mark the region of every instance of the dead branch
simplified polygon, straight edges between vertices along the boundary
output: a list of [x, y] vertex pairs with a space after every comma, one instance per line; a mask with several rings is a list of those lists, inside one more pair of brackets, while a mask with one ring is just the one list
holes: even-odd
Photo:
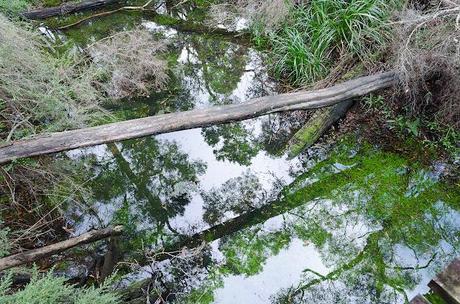
[[59, 30], [65, 30], [72, 27], [76, 26], [84, 22], [95, 18], [109, 15], [114, 14], [118, 12], [125, 11], [156, 11], [156, 8], [148, 8], [148, 6], [154, 1], [152, 0], [148, 0], [144, 5], [140, 6], [125, 6], [118, 8], [114, 10], [97, 13], [79, 20], [70, 24], [56, 28]]
[[110, 227], [98, 230], [94, 230], [83, 234], [77, 237], [71, 238], [67, 240], [50, 245], [5, 257], [0, 259], [0, 271], [28, 263], [34, 262], [51, 255], [59, 253], [76, 246], [89, 243], [112, 236], [121, 234], [124, 226], [116, 226], [114, 227]]

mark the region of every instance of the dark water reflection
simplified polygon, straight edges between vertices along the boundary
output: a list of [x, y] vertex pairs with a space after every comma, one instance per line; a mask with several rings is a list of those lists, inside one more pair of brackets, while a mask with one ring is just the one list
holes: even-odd
[[[426, 289], [426, 284], [431, 276], [459, 253], [459, 189], [439, 182], [440, 170], [424, 167], [395, 154], [383, 152], [352, 137], [333, 147], [317, 147], [297, 159], [287, 160], [279, 148], [280, 117], [274, 115], [239, 123], [184, 131], [69, 152], [69, 156], [86, 160], [91, 172], [96, 214], [83, 209], [69, 211], [79, 232], [86, 231], [89, 227], [120, 223], [126, 227], [126, 233], [119, 245], [124, 261], [140, 261], [139, 256], [148, 251], [158, 261], [146, 261], [130, 275], [131, 279], [152, 278], [151, 297], [162, 295], [170, 302], [201, 303], [399, 303]], [[247, 47], [214, 38], [182, 34], [145, 20], [142, 25], [151, 30], [163, 33], [172, 39], [173, 76], [169, 89], [145, 99], [110, 105], [111, 109], [120, 117], [131, 118], [231, 103], [240, 103], [250, 98], [276, 93], [276, 85], [268, 77], [260, 55]], [[167, 248], [174, 251], [166, 258], [153, 254]], [[178, 248], [177, 244], [187, 244], [192, 250]]]

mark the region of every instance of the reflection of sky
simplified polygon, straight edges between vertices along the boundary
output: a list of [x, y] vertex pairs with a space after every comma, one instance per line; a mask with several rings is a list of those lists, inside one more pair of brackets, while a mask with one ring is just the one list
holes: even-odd
[[[205, 161], [207, 165], [206, 173], [200, 177], [200, 187], [204, 190], [209, 190], [213, 187], [218, 187], [228, 180], [241, 175], [248, 170], [257, 175], [261, 183], [268, 191], [274, 182], [274, 176], [287, 182], [290, 182], [289, 171], [291, 167], [296, 165], [298, 161], [296, 159], [289, 161], [284, 158], [274, 158], [267, 155], [264, 151], [260, 151], [257, 156], [253, 158], [250, 166], [244, 166], [224, 160], [222, 161], [216, 159], [212, 148], [205, 142], [200, 129], [194, 129], [174, 133], [159, 135], [158, 138], [177, 141], [182, 149], [181, 149], [189, 155], [191, 159], [199, 159]], [[203, 201], [200, 195], [195, 195], [190, 203], [187, 207], [184, 216], [179, 216], [172, 221], [173, 225], [177, 228], [183, 226], [183, 223], [195, 225], [202, 221], [202, 210]]]
[[[203, 76], [203, 67], [209, 63], [201, 62], [197, 56], [200, 51], [194, 48], [194, 46], [185, 39], [184, 44], [180, 52], [178, 63], [183, 67], [187, 66], [191, 67], [194, 72], [190, 76], [179, 67], [179, 73], [181, 73], [182, 83], [187, 89], [196, 102], [196, 108], [204, 108], [210, 106], [211, 93], [221, 100], [232, 100], [232, 102], [242, 102], [250, 98], [257, 97], [252, 90], [261, 91], [256, 94], [266, 95], [273, 94], [275, 85], [269, 78], [261, 57], [256, 51], [246, 48], [246, 56], [241, 56], [242, 60], [248, 58], [242, 74], [236, 86], [228, 96], [214, 92], [209, 92], [207, 88], [212, 89], [207, 85]], [[227, 56], [231, 57], [236, 55], [231, 53], [238, 48], [243, 48], [243, 46], [239, 46], [231, 43], [227, 43]]]
[[270, 297], [283, 288], [287, 288], [296, 284], [301, 276], [304, 269], [309, 268], [324, 275], [329, 271], [321, 262], [321, 258], [313, 245], [305, 245], [300, 239], [294, 239], [287, 248], [281, 250], [279, 254], [268, 258], [265, 264], [262, 272], [254, 276], [247, 277], [242, 275], [234, 276], [236, 275], [229, 276], [224, 279], [224, 287], [215, 291], [215, 303], [220, 304], [249, 303], [253, 304], [258, 303], [270, 303]]

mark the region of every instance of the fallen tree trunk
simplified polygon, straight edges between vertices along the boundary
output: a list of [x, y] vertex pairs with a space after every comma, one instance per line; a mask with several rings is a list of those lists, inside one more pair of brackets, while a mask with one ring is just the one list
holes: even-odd
[[98, 9], [110, 5], [116, 4], [120, 2], [120, 0], [88, 0], [77, 3], [65, 3], [60, 6], [43, 8], [31, 10], [23, 13], [23, 16], [29, 19], [39, 20], [40, 19], [46, 19], [52, 17], [65, 15], [84, 11]]
[[53, 153], [90, 146], [159, 134], [243, 120], [273, 113], [285, 111], [313, 109], [326, 107], [394, 85], [396, 81], [395, 72], [387, 72], [375, 75], [362, 77], [339, 84], [329, 88], [312, 91], [307, 91], [255, 98], [245, 103], [219, 106], [204, 109], [200, 109], [136, 119], [94, 127], [54, 133], [33, 138], [16, 141], [0, 147], [0, 164], [6, 163], [16, 159]]
[[310, 147], [336, 122], [345, 115], [353, 103], [350, 99], [349, 101], [345, 101], [331, 107], [318, 110], [313, 115], [300, 130], [295, 133], [293, 137], [289, 141], [287, 147], [289, 158], [293, 158], [300, 154], [304, 150]]
[[0, 259], [0, 271], [28, 263], [36, 261], [48, 256], [59, 253], [76, 246], [89, 243], [112, 236], [119, 235], [122, 233], [123, 226], [116, 226], [88, 232], [76, 237], [60, 242], [54, 244], [8, 256]]

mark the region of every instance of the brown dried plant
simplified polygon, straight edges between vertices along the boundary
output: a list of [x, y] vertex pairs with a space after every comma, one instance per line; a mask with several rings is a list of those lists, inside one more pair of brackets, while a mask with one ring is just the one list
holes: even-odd
[[460, 2], [449, 1], [447, 6], [442, 4], [431, 11], [423, 13], [415, 10], [406, 10], [396, 25], [397, 38], [395, 42], [394, 53], [396, 58], [395, 67], [399, 72], [401, 83], [401, 92], [405, 100], [409, 100], [407, 107], [410, 113], [415, 116], [421, 115], [434, 118], [443, 123], [460, 128]]
[[153, 90], [158, 90], [163, 88], [168, 80], [167, 67], [167, 62], [158, 56], [166, 50], [167, 44], [165, 40], [156, 40], [152, 33], [141, 29], [137, 29], [130, 31], [121, 32], [90, 45], [87, 49], [96, 65], [97, 65], [108, 75], [109, 81], [102, 86], [111, 98], [119, 99], [135, 95], [147, 95]]

